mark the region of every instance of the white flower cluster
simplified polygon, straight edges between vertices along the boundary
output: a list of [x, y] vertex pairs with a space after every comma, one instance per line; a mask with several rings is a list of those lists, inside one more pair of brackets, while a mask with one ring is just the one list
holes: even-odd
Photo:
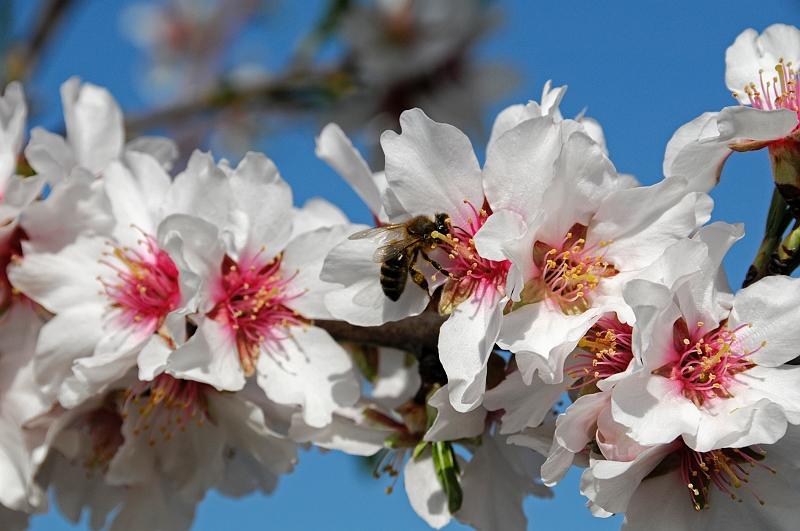
[[[664, 180], [649, 187], [617, 172], [608, 156], [599, 124], [587, 118], [564, 119], [558, 109], [566, 88], [546, 86], [541, 101], [507, 108], [496, 117], [482, 167], [464, 133], [412, 109], [401, 114], [402, 132], [382, 134], [386, 171], [374, 174], [337, 125], [328, 125], [318, 138], [317, 153], [350, 183], [375, 216], [376, 228], [351, 224], [336, 207], [319, 198], [295, 208], [291, 190], [267, 156], [250, 152], [236, 167], [196, 151], [182, 172], [170, 175], [178, 151], [168, 139], [145, 137], [126, 142], [121, 110], [106, 90], [73, 78], [61, 86], [66, 137], [34, 128], [23, 151], [27, 107], [20, 85], [10, 84], [0, 102], [0, 429], [0, 529], [23, 529], [28, 515], [45, 510], [49, 495], [72, 521], [88, 510], [92, 528], [188, 530], [197, 505], [211, 488], [231, 496], [274, 489], [280, 475], [290, 472], [304, 443], [377, 459], [376, 472], [403, 477], [411, 507], [434, 528], [456, 519], [479, 529], [525, 529], [522, 501], [527, 495], [546, 496], [573, 464], [585, 467], [580, 488], [595, 516], [625, 513], [625, 529], [794, 529], [800, 516], [800, 368], [787, 364], [800, 355], [800, 279], [770, 275], [735, 293], [727, 283], [721, 260], [744, 230], [711, 219], [710, 191], [730, 151], [767, 148], [783, 177], [800, 158], [798, 74], [789, 58], [800, 59], [800, 30], [776, 24], [760, 35], [748, 29], [728, 51], [728, 81], [743, 104], [700, 117], [679, 130], [667, 148]], [[438, 344], [420, 335], [404, 352], [379, 341], [387, 322], [437, 323]], [[331, 323], [362, 330], [383, 325], [367, 343], [334, 338]], [[554, 409], [566, 392], [573, 401], [563, 412]], [[767, 65], [778, 76], [765, 79]]]

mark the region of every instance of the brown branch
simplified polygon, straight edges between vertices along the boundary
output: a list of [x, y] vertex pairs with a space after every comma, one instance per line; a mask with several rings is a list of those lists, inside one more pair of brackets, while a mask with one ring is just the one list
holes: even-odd
[[74, 0], [47, 0], [41, 10], [31, 31], [30, 37], [26, 43], [17, 44], [10, 52], [7, 59], [7, 73], [8, 80], [23, 80], [30, 76], [37, 65], [42, 53], [69, 9], [74, 4]]
[[437, 352], [439, 330], [445, 318], [434, 311], [428, 310], [417, 316], [394, 322], [390, 322], [374, 327], [364, 327], [352, 325], [345, 322], [325, 320], [316, 320], [314, 324], [324, 329], [337, 341], [384, 347], [394, 348], [413, 353], [418, 357], [432, 351]]

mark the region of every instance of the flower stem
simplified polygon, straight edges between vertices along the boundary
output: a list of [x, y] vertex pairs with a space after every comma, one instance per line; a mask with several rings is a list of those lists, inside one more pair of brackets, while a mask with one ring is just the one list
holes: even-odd
[[743, 284], [746, 287], [767, 275], [776, 273], [771, 273], [770, 265], [783, 235], [793, 217], [780, 191], [776, 187], [773, 191], [771, 203], [765, 226], [764, 236], [755, 258], [748, 271]]
[[783, 240], [773, 254], [767, 265], [767, 275], [790, 275], [800, 264], [800, 253], [797, 252], [800, 247], [800, 222], [796, 222], [792, 230]]

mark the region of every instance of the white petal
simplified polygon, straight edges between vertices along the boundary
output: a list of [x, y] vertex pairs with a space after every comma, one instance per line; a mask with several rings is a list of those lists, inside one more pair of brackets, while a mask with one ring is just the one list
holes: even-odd
[[526, 428], [539, 426], [551, 411], [553, 406], [560, 398], [572, 381], [570, 377], [560, 384], [545, 384], [538, 377], [534, 377], [531, 385], [526, 385], [519, 370], [508, 375], [500, 384], [486, 392], [483, 406], [490, 411], [503, 410], [500, 428], [500, 434], [507, 434], [520, 432]]
[[26, 252], [36, 251], [55, 252], [72, 243], [81, 235], [111, 235], [114, 225], [114, 221], [109, 201], [104, 191], [102, 181], [94, 178], [83, 170], [75, 168], [66, 180], [54, 186], [52, 191], [46, 200], [34, 202], [27, 207], [21, 223], [28, 236]]
[[98, 396], [112, 384], [123, 377], [136, 366], [137, 353], [147, 335], [136, 329], [120, 328], [112, 331], [107, 329], [91, 356], [77, 359], [73, 362], [72, 373], [62, 384], [59, 394], [59, 401], [64, 407], [72, 408], [94, 396]]
[[229, 179], [222, 170], [218, 168], [209, 154], [195, 151], [190, 158], [186, 170], [175, 177], [164, 202], [162, 213], [163, 217], [176, 213], [189, 214], [200, 218], [218, 227], [222, 230], [230, 230], [232, 223], [231, 218], [234, 212], [234, 200]]
[[504, 134], [488, 147], [484, 170], [485, 192], [490, 205], [494, 210], [503, 209], [511, 209], [526, 218], [539, 210], [545, 193], [555, 176], [555, 162], [561, 150], [562, 141], [560, 125], [555, 123], [551, 117], [545, 117], [524, 121]]
[[588, 136], [599, 146], [603, 153], [608, 153], [604, 131], [598, 121], [589, 117], [581, 117], [578, 121], [583, 127], [583, 129]]
[[338, 125], [333, 122], [324, 127], [316, 141], [316, 155], [322, 159], [341, 175], [359, 196], [375, 216], [379, 215], [382, 205], [380, 194], [372, 173], [367, 164]]
[[734, 306], [730, 316], [729, 327], [734, 328], [743, 325], [747, 325], [736, 334], [747, 351], [754, 352], [749, 357], [757, 364], [773, 367], [786, 363], [797, 356], [797, 346], [800, 339], [800, 331], [796, 325], [800, 312], [796, 302], [800, 296], [800, 280], [782, 276], [771, 276], [762, 279], [737, 293], [734, 300]]
[[464, 412], [471, 410], [482, 402], [486, 381], [487, 362], [497, 340], [502, 320], [502, 305], [468, 299], [457, 306], [453, 312], [440, 328], [438, 346], [440, 359], [448, 378], [448, 385], [451, 403], [457, 411]]
[[555, 423], [553, 419], [550, 419], [536, 428], [529, 428], [520, 433], [508, 437], [507, 440], [510, 444], [527, 447], [535, 451], [541, 455], [547, 455], [550, 451], [553, 441]]
[[760, 35], [753, 29], [744, 30], [726, 51], [726, 84], [729, 90], [740, 94], [745, 101], [744, 89], [755, 82], [760, 93], [759, 78], [759, 71], [763, 70], [766, 81], [771, 81], [775, 74], [775, 68], [779, 59], [783, 58], [787, 61], [797, 61], [800, 57], [800, 31], [796, 27], [784, 24], [772, 24]]
[[30, 304], [14, 304], [0, 318], [0, 416], [15, 420], [20, 426], [27, 421], [48, 411], [53, 402], [44, 396], [35, 377], [34, 364], [34, 356], [37, 342], [43, 323], [41, 317]]
[[610, 398], [609, 393], [593, 393], [579, 398], [572, 404], [557, 418], [554, 439], [559, 445], [574, 453], [582, 452], [587, 444], [594, 439], [597, 428], [597, 422], [601, 412], [609, 406]]
[[353, 373], [352, 363], [348, 354], [322, 329], [311, 326], [307, 328], [294, 327], [289, 338], [281, 342], [281, 351], [268, 354], [262, 352], [257, 364], [257, 377], [259, 385], [270, 399], [280, 404], [303, 406], [303, 420], [312, 427], [321, 427], [331, 422], [332, 415], [336, 408], [353, 405], [358, 399], [360, 392], [359, 385]]
[[748, 140], [770, 140], [782, 138], [790, 133], [797, 124], [797, 114], [789, 110], [765, 111], [744, 106], [725, 107], [720, 113], [705, 113], [678, 129], [667, 145], [663, 167], [666, 178], [681, 177], [688, 179], [691, 190], [705, 192], [710, 190], [718, 183], [724, 162], [731, 153], [729, 145], [735, 141]]
[[[658, 369], [673, 360], [674, 331], [673, 327], [676, 320], [682, 316], [680, 310], [673, 301], [672, 293], [669, 289], [662, 285], [640, 279], [634, 279], [625, 286], [625, 301], [632, 306], [636, 321], [634, 325], [632, 339], [632, 349], [635, 356], [647, 369], [652, 370]], [[708, 323], [713, 327], [717, 323]]]
[[788, 429], [785, 411], [779, 405], [762, 398], [762, 394], [757, 391], [738, 393], [734, 398], [707, 403], [700, 411], [701, 417], [696, 434], [683, 436], [687, 446], [700, 452], [727, 447], [744, 447], [756, 444], [771, 444], [782, 438]]
[[310, 442], [322, 448], [341, 451], [350, 455], [363, 456], [372, 456], [385, 447], [385, 440], [394, 433], [391, 429], [376, 425], [373, 425], [363, 417], [360, 410], [353, 408], [344, 408], [339, 410], [334, 414], [331, 423], [321, 428], [315, 428], [304, 423], [301, 418], [293, 419], [289, 434], [292, 439], [301, 443]]
[[224, 430], [228, 444], [237, 450], [253, 458], [259, 466], [258, 470], [251, 471], [251, 473], [262, 473], [282, 474], [291, 471], [297, 459], [297, 445], [289, 440], [281, 438], [270, 428], [264, 412], [261, 408], [243, 398], [242, 394], [215, 393], [210, 395], [209, 410], [213, 418], [219, 419], [219, 423]]
[[209, 292], [211, 288], [208, 281], [218, 273], [225, 251], [217, 227], [199, 218], [182, 214], [173, 214], [162, 220], [157, 229], [157, 240], [160, 248], [168, 253], [180, 271], [179, 279], [181, 284], [182, 306], [192, 308], [190, 298], [204, 288], [199, 294], [202, 303], [201, 310], [210, 310], [211, 300]]
[[[632, 461], [627, 462], [604, 460], [593, 461], [590, 468], [585, 471], [581, 479], [581, 493], [589, 498], [594, 504], [611, 513], [620, 513], [626, 511], [631, 499], [642, 480], [670, 453], [674, 451], [674, 447], [670, 445], [660, 445], [648, 449]], [[682, 489], [682, 494], [688, 497], [686, 491]]]
[[421, 382], [417, 361], [412, 358], [409, 363], [410, 355], [400, 350], [391, 348], [379, 348], [378, 353], [378, 372], [372, 387], [372, 398], [385, 408], [392, 409], [401, 405], [407, 401], [412, 399], [419, 389]]
[[381, 141], [386, 157], [386, 176], [392, 191], [410, 215], [430, 215], [441, 212], [449, 213], [456, 225], [463, 225], [472, 211], [462, 203], [469, 200], [477, 209], [483, 204], [483, 190], [479, 165], [468, 138], [455, 127], [434, 122], [418, 108], [403, 112], [400, 119], [402, 135], [389, 130], [382, 135]]
[[68, 176], [72, 168], [76, 165], [75, 154], [64, 138], [36, 126], [31, 132], [31, 138], [25, 149], [25, 156], [31, 166], [37, 174], [42, 175], [49, 183], [57, 183]]
[[173, 164], [179, 155], [178, 148], [175, 142], [169, 138], [150, 136], [142, 136], [128, 142], [125, 147], [126, 153], [136, 152], [148, 155], [156, 160], [160, 167], [167, 171], [172, 169]]
[[520, 238], [527, 232], [527, 226], [523, 217], [519, 214], [511, 210], [500, 210], [492, 213], [474, 236], [475, 246], [481, 256], [490, 260], [501, 261], [509, 258], [504, 251], [505, 245], [508, 241]]
[[38, 340], [35, 364], [36, 380], [48, 396], [55, 398], [62, 383], [71, 373], [72, 364], [76, 359], [91, 356], [97, 344], [103, 336], [103, 320], [106, 310], [102, 305], [94, 303], [76, 304], [55, 316], [42, 329]]
[[478, 408], [466, 413], [462, 413], [454, 409], [449, 400], [449, 384], [436, 391], [428, 400], [428, 405], [435, 408], [437, 412], [436, 418], [424, 436], [424, 441], [451, 441], [466, 438], [475, 437], [482, 434], [485, 429], [486, 409]]
[[522, 122], [532, 118], [537, 118], [545, 114], [537, 102], [532, 101], [524, 105], [520, 104], [512, 105], [499, 112], [494, 121], [489, 141], [487, 145], [491, 145], [506, 132], [512, 129]]
[[577, 130], [565, 140], [555, 164], [556, 175], [543, 198], [543, 205], [559, 205], [555, 208], [549, 208], [548, 220], [537, 233], [537, 239], [546, 242], [559, 242], [575, 223], [588, 224], [592, 214], [596, 211], [605, 197], [616, 189], [614, 185], [617, 179], [616, 170], [598, 145], [589, 136]]
[[285, 248], [281, 268], [287, 276], [295, 275], [290, 285], [299, 292], [306, 291], [303, 295], [289, 302], [288, 306], [297, 311], [305, 317], [315, 319], [332, 319], [331, 315], [325, 306], [324, 301], [326, 294], [340, 287], [336, 284], [326, 282], [320, 279], [320, 274], [325, 260], [329, 252], [337, 245], [346, 239], [353, 231], [352, 226], [343, 225], [333, 227], [322, 228], [303, 234], [291, 241]]
[[117, 159], [121, 154], [124, 141], [123, 118], [118, 104], [107, 90], [90, 83], [81, 83], [79, 78], [73, 77], [61, 85], [61, 95], [68, 140], [74, 150], [77, 163], [95, 174], [99, 173], [113, 160]]
[[464, 469], [461, 483], [464, 494], [463, 504], [456, 515], [459, 520], [478, 529], [504, 530], [509, 529], [526, 529], [527, 521], [522, 505], [524, 498], [530, 493], [544, 498], [551, 496], [550, 492], [537, 481], [539, 468], [542, 462], [542, 457], [528, 449], [508, 444], [506, 437], [484, 437], [482, 443]]
[[680, 386], [662, 376], [646, 375], [634, 375], [619, 381], [613, 390], [612, 413], [614, 420], [629, 428], [630, 437], [642, 445], [663, 444], [669, 443], [682, 434], [695, 435], [702, 417], [697, 407], [683, 395]]
[[432, 457], [426, 453], [416, 459], [409, 459], [404, 470], [404, 483], [410, 504], [414, 510], [427, 524], [436, 529], [440, 529], [449, 523], [451, 516], [447, 507], [447, 498], [439, 483], [435, 471]]
[[291, 240], [293, 240], [301, 234], [321, 228], [329, 227], [335, 225], [342, 225], [350, 223], [347, 217], [337, 206], [322, 198], [316, 197], [308, 200], [304, 203], [303, 207], [294, 209]]
[[115, 240], [127, 246], [136, 246], [136, 242], [142, 238], [142, 232], [147, 235], [154, 235], [156, 227], [155, 209], [151, 209], [145, 194], [149, 191], [158, 192], [161, 200], [169, 187], [169, 178], [153, 160], [154, 165], [161, 174], [164, 180], [158, 178], [158, 174], [154, 175], [155, 179], [143, 182], [139, 181], [138, 177], [151, 176], [151, 172], [147, 171], [140, 174], [135, 174], [119, 161], [112, 161], [104, 172], [104, 187], [112, 208], [116, 223], [114, 234]]
[[27, 107], [21, 82], [13, 81], [7, 85], [3, 94], [0, 98], [0, 190], [4, 190], [8, 178], [16, 172], [17, 157], [20, 152], [24, 138], [27, 115]]
[[273, 256], [284, 248], [291, 234], [291, 221], [292, 193], [288, 185], [281, 177], [274, 163], [262, 154], [249, 152], [237, 167], [230, 180], [230, 184], [235, 202], [235, 208], [246, 216], [247, 224], [247, 238], [245, 243], [236, 250], [241, 251], [256, 252], [264, 246], [268, 255]]
[[77, 301], [100, 301], [105, 299], [98, 277], [109, 273], [109, 268], [99, 263], [103, 251], [108, 249], [104, 239], [98, 238], [82, 238], [57, 253], [39, 253], [31, 254], [25, 253], [24, 257], [19, 263], [9, 266], [9, 278], [15, 287], [53, 313], [60, 313], [73, 307]]
[[237, 391], [243, 388], [245, 384], [245, 379], [234, 340], [229, 332], [222, 325], [211, 319], [204, 319], [199, 325], [195, 334], [183, 345], [176, 349], [170, 357], [168, 364], [167, 372], [177, 377], [206, 383], [221, 391]]
[[164, 372], [167, 366], [169, 358], [173, 350], [160, 335], [154, 334], [146, 343], [137, 356], [137, 364], [139, 368], [138, 377], [140, 381], [149, 381], [153, 380], [160, 374]]
[[639, 269], [651, 264], [668, 246], [682, 238], [688, 237], [696, 228], [708, 219], [697, 218], [698, 203], [708, 203], [710, 212], [711, 203], [706, 195], [687, 192], [685, 180], [677, 179], [667, 179], [655, 185], [616, 191], [607, 196], [593, 218], [587, 234], [587, 247], [597, 245], [604, 241], [608, 243], [605, 257], [620, 271]]
[[747, 388], [752, 391], [751, 396], [758, 396], [763, 397], [780, 406], [783, 410], [788, 420], [793, 424], [800, 424], [800, 367], [787, 365], [776, 367], [766, 367], [756, 366], [738, 375], [737, 379]]
[[421, 289], [409, 278], [402, 295], [398, 301], [392, 301], [384, 295], [380, 282], [380, 264], [373, 261], [372, 256], [377, 246], [374, 241], [367, 239], [360, 240], [346, 240], [332, 249], [325, 260], [321, 276], [322, 281], [339, 284], [341, 288], [328, 293], [325, 297], [325, 304], [329, 312], [337, 318], [359, 326], [375, 326], [390, 321], [395, 321], [419, 314], [427, 307], [429, 298], [427, 293]]
[[563, 372], [564, 362], [579, 340], [600, 316], [602, 312], [593, 308], [578, 315], [566, 315], [559, 309], [551, 307], [548, 301], [523, 306], [504, 316], [501, 330], [497, 342], [500, 347], [514, 352], [524, 382], [531, 382], [534, 374], [537, 370], [541, 379], [547, 383], [557, 383], [563, 380]]

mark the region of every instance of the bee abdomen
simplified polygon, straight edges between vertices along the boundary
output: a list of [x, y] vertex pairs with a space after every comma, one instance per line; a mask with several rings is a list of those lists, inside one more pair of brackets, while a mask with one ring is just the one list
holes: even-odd
[[406, 256], [402, 256], [382, 263], [380, 274], [380, 281], [383, 292], [391, 301], [398, 301], [404, 290], [408, 273], [408, 266]]

